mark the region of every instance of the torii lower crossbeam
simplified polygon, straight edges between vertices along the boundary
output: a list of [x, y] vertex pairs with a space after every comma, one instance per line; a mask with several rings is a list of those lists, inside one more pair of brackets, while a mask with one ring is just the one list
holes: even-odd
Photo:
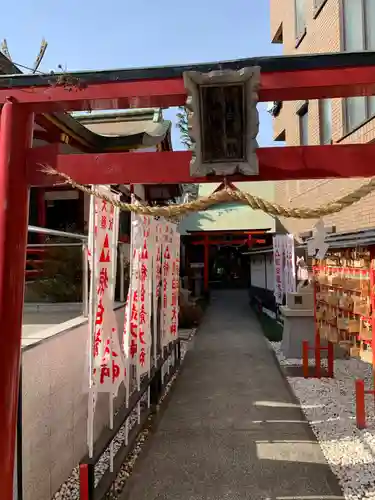
[[[76, 154], [66, 155], [58, 154], [58, 146], [48, 146], [44, 148], [30, 149], [28, 158], [29, 183], [34, 186], [51, 185], [59, 179], [42, 174], [43, 166], [49, 166], [60, 172], [67, 174], [79, 183], [86, 184], [169, 184], [219, 182], [221, 178], [217, 177], [191, 178], [189, 168], [191, 152], [133, 153], [129, 152], [92, 154]], [[271, 181], [295, 179], [345, 178], [350, 177], [370, 177], [375, 175], [375, 144], [351, 144], [349, 145], [289, 147], [275, 148], [260, 148], [257, 152], [259, 160], [259, 175], [246, 177], [242, 176], [231, 176], [231, 181]]]

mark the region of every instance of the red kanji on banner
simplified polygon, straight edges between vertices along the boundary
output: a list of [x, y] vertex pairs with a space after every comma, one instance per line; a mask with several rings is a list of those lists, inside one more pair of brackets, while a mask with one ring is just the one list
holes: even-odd
[[102, 215], [101, 218], [101, 227], [102, 229], [106, 229], [107, 227], [107, 219], [106, 215]]
[[166, 274], [170, 273], [169, 272], [170, 267], [168, 262], [166, 260], [163, 264], [164, 272]]
[[137, 344], [134, 340], [133, 338], [131, 341], [130, 350], [130, 354], [133, 359], [134, 357], [137, 352]]
[[102, 332], [100, 328], [96, 331], [94, 343], [94, 355], [96, 358], [99, 354], [99, 345], [100, 345], [102, 341], [101, 338], [101, 334]]
[[145, 240], [144, 243], [142, 252], [141, 257], [143, 259], [148, 259], [148, 253], [147, 244]]
[[96, 325], [101, 325], [103, 322], [104, 307], [102, 303], [102, 299], [100, 298], [96, 315]]
[[140, 353], [139, 360], [142, 367], [145, 365], [145, 350], [146, 349], [142, 348]]
[[135, 304], [132, 305], [132, 309], [131, 320], [137, 321], [136, 320], [138, 319], [138, 315], [137, 308]]
[[143, 263], [142, 262], [141, 271], [141, 281], [144, 282], [147, 278], [148, 274], [148, 270], [146, 265]]
[[137, 327], [138, 329], [137, 325], [131, 322], [130, 325], [130, 329], [131, 335], [133, 338], [137, 338]]
[[[119, 365], [116, 364], [114, 360], [112, 360], [112, 379], [113, 383], [119, 376], [120, 374], [120, 369]], [[114, 353], [113, 354], [114, 356]]]
[[[108, 263], [110, 262], [110, 258], [109, 241], [108, 234], [106, 234], [102, 250], [101, 251], [99, 262], [104, 263]], [[104, 251], [107, 250], [107, 252]]]
[[141, 288], [141, 302], [144, 302], [145, 300], [145, 295], [146, 291], [145, 288], [144, 283], [142, 283]]
[[108, 288], [108, 284], [109, 280], [107, 268], [102, 268], [100, 271], [99, 280], [98, 293], [99, 295], [103, 295], [105, 290]]
[[142, 325], [146, 323], [146, 315], [145, 306], [142, 302], [140, 313], [140, 324]]
[[169, 248], [167, 245], [165, 252], [164, 253], [164, 258], [166, 259], [170, 259], [170, 255]]
[[170, 328], [170, 332], [172, 335], [176, 335], [177, 331], [177, 328], [176, 323], [173, 323]]
[[145, 332], [141, 330], [140, 329], [139, 336], [141, 345], [142, 344], [146, 344], [146, 341], [145, 343], [143, 336], [144, 338], [144, 334]]
[[100, 375], [100, 384], [104, 384], [105, 379], [106, 377], [110, 377], [110, 371], [108, 366], [104, 364], [104, 365], [101, 366]]

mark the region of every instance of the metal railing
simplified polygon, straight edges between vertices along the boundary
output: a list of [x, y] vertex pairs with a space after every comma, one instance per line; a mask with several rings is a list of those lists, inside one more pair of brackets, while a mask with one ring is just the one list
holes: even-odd
[[[28, 226], [28, 232], [52, 237], [65, 238], [78, 241], [79, 242], [57, 242], [49, 241], [45, 243], [32, 243], [27, 245], [27, 253], [31, 254], [36, 251], [41, 250], [43, 254], [46, 249], [56, 247], [82, 247], [82, 294], [83, 316], [88, 317], [89, 307], [89, 276], [88, 253], [88, 236], [81, 234], [68, 232], [33, 226]], [[120, 302], [125, 302], [125, 287], [125, 243], [118, 241], [119, 259], [120, 263], [118, 271], [120, 273], [119, 294]], [[43, 269], [39, 269], [35, 274], [39, 276], [43, 274]], [[34, 262], [39, 262], [43, 266], [43, 255], [40, 260]], [[31, 262], [31, 259], [26, 261]]]

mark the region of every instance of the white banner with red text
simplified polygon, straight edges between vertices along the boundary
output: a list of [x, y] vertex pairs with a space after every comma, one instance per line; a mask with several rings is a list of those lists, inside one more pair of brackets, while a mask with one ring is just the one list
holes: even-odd
[[180, 237], [177, 231], [176, 224], [160, 219], [132, 214], [131, 233], [131, 260], [130, 264], [131, 276], [126, 306], [123, 340], [123, 347], [125, 354], [136, 369], [138, 378], [144, 374], [150, 372], [153, 359], [155, 364], [158, 353], [173, 340], [178, 337], [178, 304]]
[[[118, 240], [119, 212], [113, 205], [102, 199], [91, 197], [89, 241], [88, 252], [92, 283], [90, 291], [90, 365], [91, 378], [90, 385], [94, 392], [106, 392], [116, 395], [120, 385], [125, 379], [127, 371], [127, 363], [121, 348], [118, 328], [114, 311], [114, 292], [116, 281], [117, 244]], [[107, 196], [115, 200], [119, 195], [111, 193], [110, 189], [101, 185], [98, 190]]]
[[285, 293], [296, 291], [296, 278], [295, 259], [294, 240], [293, 235], [288, 234], [286, 235], [275, 235], [273, 238], [274, 275], [275, 275], [274, 294], [276, 303], [280, 305], [283, 303], [283, 298]]

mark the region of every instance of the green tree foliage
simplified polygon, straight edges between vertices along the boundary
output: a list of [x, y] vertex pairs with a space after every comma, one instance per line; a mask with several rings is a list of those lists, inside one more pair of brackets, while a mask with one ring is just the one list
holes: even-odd
[[[176, 126], [180, 132], [180, 138], [181, 142], [187, 150], [192, 149], [192, 143], [191, 139], [189, 135], [188, 124], [188, 113], [185, 107], [180, 106], [177, 115], [177, 122]], [[184, 201], [196, 199], [198, 195], [198, 184], [185, 184], [182, 186], [183, 190], [183, 197]]]

